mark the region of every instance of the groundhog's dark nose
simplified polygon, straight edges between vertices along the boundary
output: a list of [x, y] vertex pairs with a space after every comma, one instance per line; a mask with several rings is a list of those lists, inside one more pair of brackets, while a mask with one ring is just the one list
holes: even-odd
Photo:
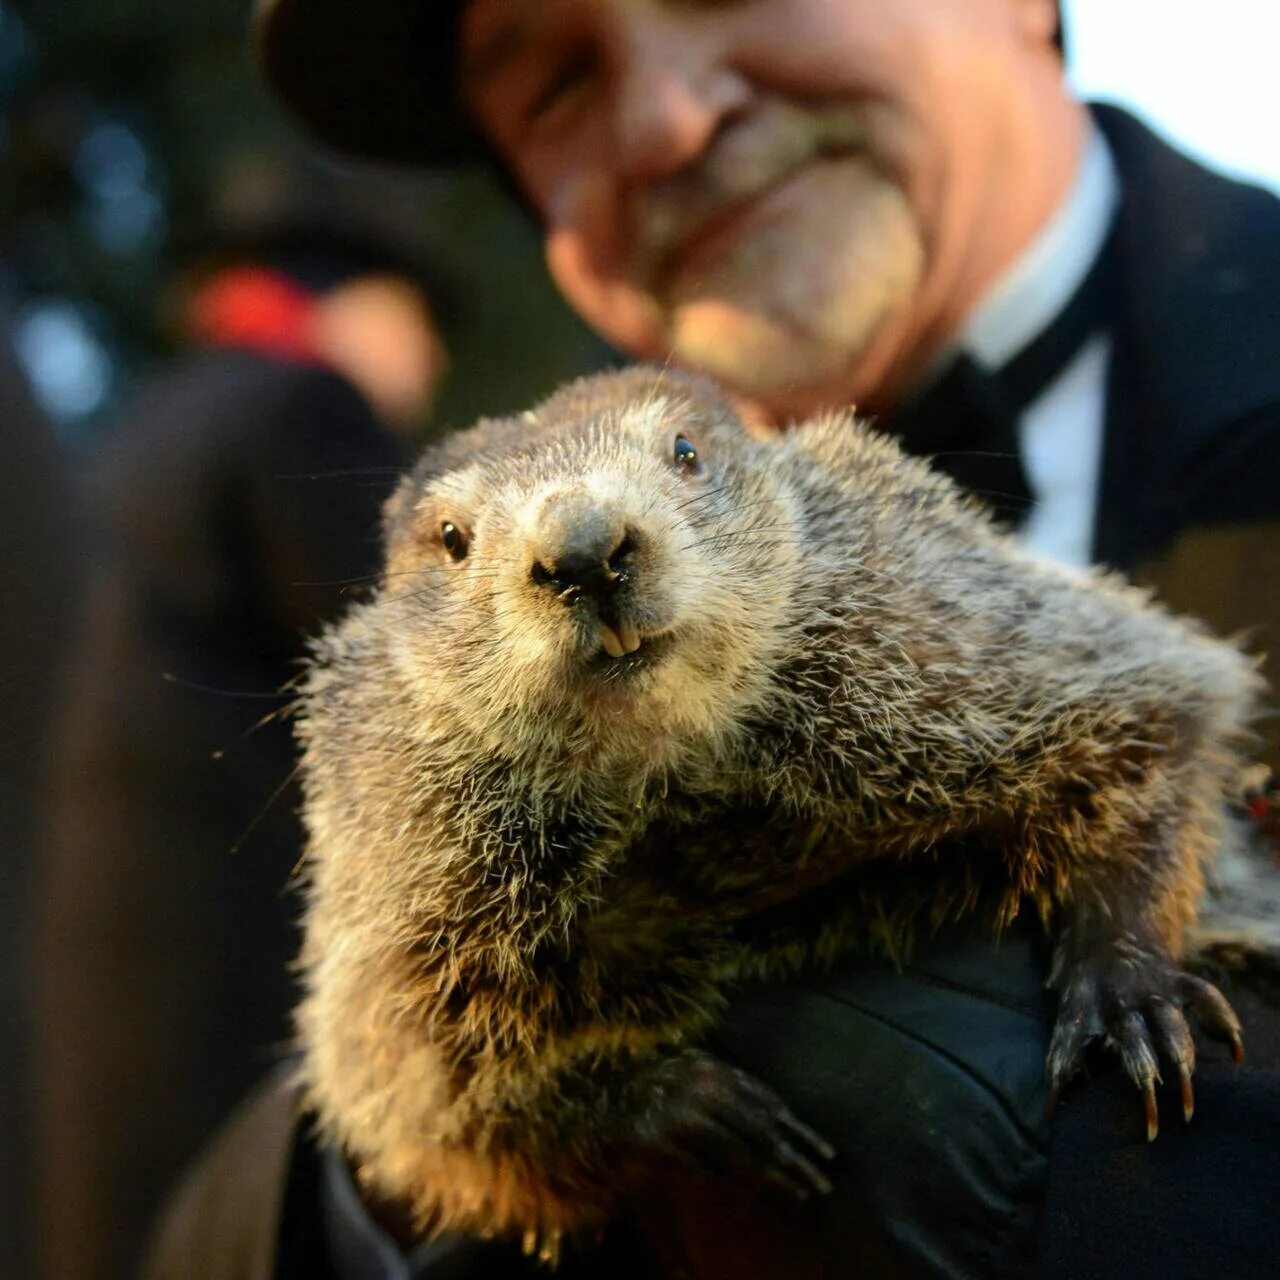
[[570, 538], [559, 548], [552, 550], [544, 547], [531, 568], [534, 581], [553, 590], [565, 604], [572, 604], [585, 597], [603, 606], [626, 580], [628, 560], [635, 547], [634, 539], [628, 531], [604, 533], [598, 529], [592, 534]]

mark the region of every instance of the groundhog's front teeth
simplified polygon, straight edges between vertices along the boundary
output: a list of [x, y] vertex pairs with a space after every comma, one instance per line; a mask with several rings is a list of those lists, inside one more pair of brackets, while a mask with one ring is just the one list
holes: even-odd
[[608, 656], [618, 658], [636, 651], [640, 648], [642, 641], [637, 629], [632, 623], [621, 623], [616, 630], [601, 620], [597, 620], [598, 633], [601, 644]]
[[598, 635], [605, 652], [612, 658], [621, 658], [625, 652], [621, 638], [610, 626], [602, 621], [597, 621]]

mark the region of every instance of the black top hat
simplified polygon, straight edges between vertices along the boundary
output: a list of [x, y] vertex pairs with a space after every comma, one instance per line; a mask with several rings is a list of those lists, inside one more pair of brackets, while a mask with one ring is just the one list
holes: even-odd
[[[457, 20], [466, 0], [284, 0], [258, 0], [254, 16], [254, 45], [265, 79], [314, 137], [337, 150], [368, 159], [419, 164], [450, 164], [483, 156], [487, 151], [459, 106], [456, 85]], [[1062, 49], [1061, 22], [1056, 41]]]
[[254, 48], [261, 70], [270, 86], [314, 137], [337, 150], [367, 159], [422, 164], [449, 164], [482, 156], [485, 150], [459, 107], [455, 87], [456, 24], [463, 0], [257, 0], [253, 23]]

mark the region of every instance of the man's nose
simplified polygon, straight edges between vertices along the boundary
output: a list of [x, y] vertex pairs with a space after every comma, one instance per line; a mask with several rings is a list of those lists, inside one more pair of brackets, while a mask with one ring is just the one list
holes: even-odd
[[655, 4], [620, 5], [615, 34], [614, 142], [619, 172], [633, 183], [656, 182], [679, 171], [700, 157], [727, 114], [736, 110], [745, 99], [748, 89], [737, 73], [720, 61], [718, 48], [703, 27], [678, 8], [659, 9]]

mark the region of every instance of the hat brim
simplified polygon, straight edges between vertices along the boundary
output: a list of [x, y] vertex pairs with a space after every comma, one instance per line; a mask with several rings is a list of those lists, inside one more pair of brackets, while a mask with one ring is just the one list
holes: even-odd
[[[253, 21], [253, 48], [265, 80], [309, 133], [328, 146], [359, 158], [419, 165], [448, 165], [483, 158], [488, 152], [458, 104], [455, 78], [457, 21], [466, 0], [370, 0], [354, 7], [349, 0], [257, 0]], [[1054, 41], [1061, 51], [1065, 42], [1061, 18]]]
[[424, 165], [454, 164], [481, 157], [485, 149], [457, 103], [454, 78], [456, 23], [464, 0], [372, 0], [362, 5], [346, 0], [260, 0], [254, 12], [252, 39], [255, 56], [266, 82], [308, 132], [325, 145], [362, 159]]

